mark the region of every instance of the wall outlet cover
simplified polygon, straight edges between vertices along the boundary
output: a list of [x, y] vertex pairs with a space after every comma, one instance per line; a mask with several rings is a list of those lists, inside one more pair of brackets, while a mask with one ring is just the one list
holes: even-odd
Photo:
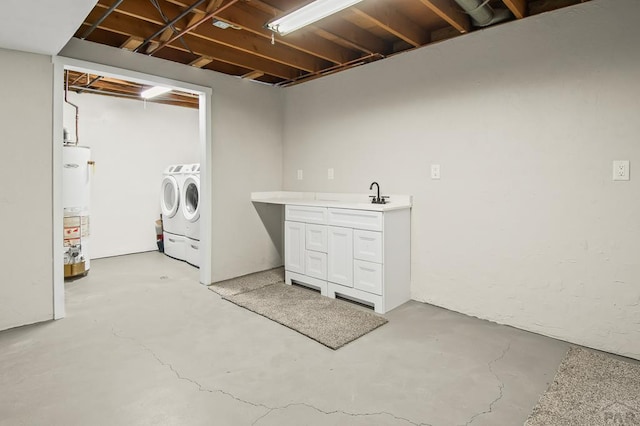
[[299, 169], [298, 171], [297, 169], [297, 180], [303, 180], [303, 170]]
[[438, 164], [432, 164], [431, 167], [431, 171], [430, 173], [431, 179], [440, 179], [440, 165]]
[[626, 181], [630, 180], [630, 162], [627, 160], [613, 160], [613, 174], [612, 179], [615, 181]]
[[327, 176], [328, 180], [333, 180], [334, 178], [334, 169], [332, 168], [328, 168]]

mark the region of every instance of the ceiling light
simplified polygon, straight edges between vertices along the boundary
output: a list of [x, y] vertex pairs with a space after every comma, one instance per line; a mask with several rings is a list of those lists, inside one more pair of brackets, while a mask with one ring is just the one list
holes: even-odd
[[171, 88], [159, 86], [155, 86], [151, 88], [146, 90], [141, 93], [141, 97], [145, 99], [149, 99], [160, 95], [171, 91]]
[[232, 26], [228, 23], [214, 18], [212, 21], [212, 25], [222, 29], [226, 29]]
[[266, 28], [280, 35], [285, 35], [328, 16], [338, 12], [355, 4], [362, 0], [316, 0], [286, 15], [267, 23]]

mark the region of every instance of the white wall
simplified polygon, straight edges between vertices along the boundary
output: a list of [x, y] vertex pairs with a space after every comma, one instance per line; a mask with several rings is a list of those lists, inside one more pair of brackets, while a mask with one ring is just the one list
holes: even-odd
[[0, 49], [0, 127], [2, 134], [0, 138], [0, 218], [2, 242], [0, 246], [0, 330], [53, 318], [52, 271], [52, 188], [51, 184], [52, 164], [51, 128], [52, 80], [53, 70], [50, 57]]
[[[183, 107], [153, 103], [136, 100], [102, 96], [88, 93], [78, 94], [69, 92], [68, 100], [80, 107], [79, 122], [80, 144], [92, 147], [92, 159], [97, 163], [92, 178], [91, 209], [91, 235], [90, 258], [95, 258], [157, 250], [154, 222], [160, 215], [159, 198], [163, 170], [170, 164], [200, 163], [198, 124], [198, 110]], [[69, 131], [71, 140], [75, 140], [75, 109], [65, 103], [64, 124]]]
[[[412, 216], [412, 298], [464, 313], [640, 359], [640, 175], [632, 173], [640, 163], [640, 52], [638, 48], [640, 4], [637, 0], [598, 0], [489, 29], [285, 90], [284, 189], [335, 192], [364, 192], [373, 180], [379, 181], [383, 193], [409, 193], [416, 196]], [[611, 182], [612, 163], [616, 158], [632, 161], [631, 182]], [[442, 180], [429, 180], [429, 164], [441, 164]], [[327, 181], [327, 167], [335, 168], [335, 180]], [[305, 171], [303, 182], [295, 179], [297, 168]]]
[[250, 200], [250, 192], [278, 188], [282, 185], [282, 104], [281, 91], [272, 87], [209, 71], [186, 66], [72, 38], [61, 52], [61, 56], [84, 60], [145, 73], [213, 88], [212, 129], [213, 169], [213, 227], [212, 256], [214, 280], [220, 280], [280, 265], [282, 261], [274, 244]]

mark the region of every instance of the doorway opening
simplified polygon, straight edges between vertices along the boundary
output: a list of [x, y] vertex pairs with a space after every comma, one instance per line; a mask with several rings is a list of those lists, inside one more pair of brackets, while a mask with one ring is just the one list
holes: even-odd
[[[104, 98], [98, 102], [126, 102], [118, 106], [136, 103], [137, 107], [151, 110], [159, 115], [167, 112], [171, 105], [181, 105], [178, 112], [196, 124], [190, 138], [194, 141], [190, 154], [168, 156], [176, 161], [162, 160], [163, 153], [153, 152], [153, 146], [137, 147], [137, 157], [152, 159], [156, 162], [166, 162], [152, 179], [156, 180], [154, 187], [160, 189], [162, 176], [167, 175], [169, 167], [177, 164], [188, 165], [190, 174], [184, 173], [184, 180], [188, 177], [196, 178], [199, 172], [198, 189], [198, 210], [197, 221], [199, 236], [197, 252], [191, 254], [191, 263], [199, 265], [199, 281], [204, 285], [212, 283], [211, 250], [211, 211], [212, 187], [209, 183], [211, 175], [211, 88], [200, 86], [156, 76], [68, 58], [59, 57], [54, 59], [54, 95], [53, 156], [53, 203], [54, 257], [53, 261], [54, 291], [54, 319], [65, 317], [64, 266], [69, 255], [69, 244], [77, 241], [66, 239], [66, 221], [70, 223], [69, 214], [65, 214], [63, 177], [64, 167], [63, 156], [67, 148], [76, 145], [91, 145], [92, 141], [82, 137], [83, 129], [77, 131], [68, 109], [72, 108], [64, 99], [74, 92], [64, 90], [70, 86], [77, 91], [90, 93], [99, 89], [98, 81], [105, 88], [119, 91], [122, 98], [138, 98], [139, 90], [160, 86], [172, 91], [160, 98], [160, 102], [139, 100], [132, 102], [105, 96], [91, 96], [92, 100]], [[134, 164], [122, 169], [123, 176], [112, 170], [110, 180], [120, 180], [120, 187], [129, 179], [137, 178]], [[121, 116], [122, 120], [128, 122], [129, 133], [137, 133], [136, 119]], [[159, 193], [145, 203], [154, 205], [150, 209], [159, 209], [160, 197]], [[180, 136], [163, 135], [165, 147], [173, 137], [176, 144], [181, 144]], [[100, 254], [92, 257], [109, 257], [109, 249], [101, 248]], [[86, 246], [93, 251], [95, 246], [88, 238]], [[87, 223], [90, 218], [77, 217], [80, 223]], [[150, 220], [147, 226], [153, 231], [154, 221]], [[88, 129], [94, 136], [98, 134], [95, 129]], [[128, 146], [121, 144], [119, 149], [125, 151]], [[132, 253], [146, 250], [133, 248]], [[95, 169], [100, 170], [100, 163], [96, 162]], [[148, 151], [148, 158], [140, 149]], [[125, 140], [133, 135], [122, 135]], [[192, 193], [188, 201], [194, 202]], [[167, 127], [163, 133], [171, 132]], [[115, 252], [111, 255], [126, 254]], [[84, 111], [85, 116], [92, 111]], [[121, 206], [124, 210], [130, 206]], [[94, 127], [101, 127], [95, 123]]]

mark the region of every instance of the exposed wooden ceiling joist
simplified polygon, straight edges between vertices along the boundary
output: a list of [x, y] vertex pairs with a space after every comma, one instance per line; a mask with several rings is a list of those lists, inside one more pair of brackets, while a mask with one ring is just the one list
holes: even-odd
[[516, 18], [521, 19], [525, 17], [526, 13], [527, 5], [525, 0], [503, 0], [503, 2], [514, 15]]
[[[287, 48], [279, 44], [272, 45], [269, 40], [246, 31], [239, 31], [231, 29], [224, 30], [209, 24], [200, 26], [188, 34], [208, 41], [238, 50], [249, 55], [253, 55], [305, 71], [312, 72], [323, 68], [326, 64], [318, 58], [302, 52]], [[116, 12], [157, 25], [156, 31], [165, 24], [151, 9], [147, 8], [141, 3], [124, 2]], [[165, 3], [163, 8], [164, 14], [175, 15], [180, 14], [180, 9], [169, 3]], [[113, 18], [109, 17], [100, 25], [104, 28], [108, 28]], [[174, 27], [178, 30], [182, 29], [185, 23], [177, 22]], [[98, 5], [105, 7], [107, 0], [100, 0]], [[186, 43], [193, 49], [188, 41]]]
[[190, 65], [197, 68], [201, 68], [210, 63], [213, 61], [213, 58], [206, 56], [202, 56], [197, 59], [189, 63], [189, 65]]
[[437, 15], [461, 33], [468, 33], [471, 29], [471, 22], [469, 16], [463, 12], [457, 4], [452, 0], [420, 0], [421, 2]]
[[[209, 70], [213, 70], [241, 77], [248, 76], [258, 81], [279, 85], [296, 84], [443, 40], [478, 30], [454, 0], [364, 0], [356, 5], [285, 36], [274, 35], [264, 27], [268, 21], [305, 4], [310, 0], [152, 0], [98, 0], [97, 4], [76, 33], [77, 38], [95, 26], [87, 40], [123, 48]], [[580, 3], [589, 0], [490, 0], [488, 5], [495, 8], [508, 8], [516, 18], [523, 19], [536, 14]], [[213, 19], [222, 22], [221, 26], [229, 25], [225, 30], [212, 25]]]
[[[83, 73], [76, 71], [67, 70], [65, 73], [65, 86], [68, 77], [68, 85], [69, 91], [80, 93], [89, 93], [93, 94], [114, 96], [143, 101], [139, 94], [149, 87], [138, 83], [100, 75]], [[199, 108], [199, 99], [197, 95], [178, 91], [173, 91], [166, 94], [146, 101], [149, 102], [174, 105], [192, 108]]]
[[417, 47], [427, 44], [430, 40], [429, 33], [407, 17], [401, 14], [393, 5], [386, 1], [376, 0], [369, 0], [359, 4], [353, 8], [353, 12], [362, 16], [370, 20], [390, 33], [410, 44]]

